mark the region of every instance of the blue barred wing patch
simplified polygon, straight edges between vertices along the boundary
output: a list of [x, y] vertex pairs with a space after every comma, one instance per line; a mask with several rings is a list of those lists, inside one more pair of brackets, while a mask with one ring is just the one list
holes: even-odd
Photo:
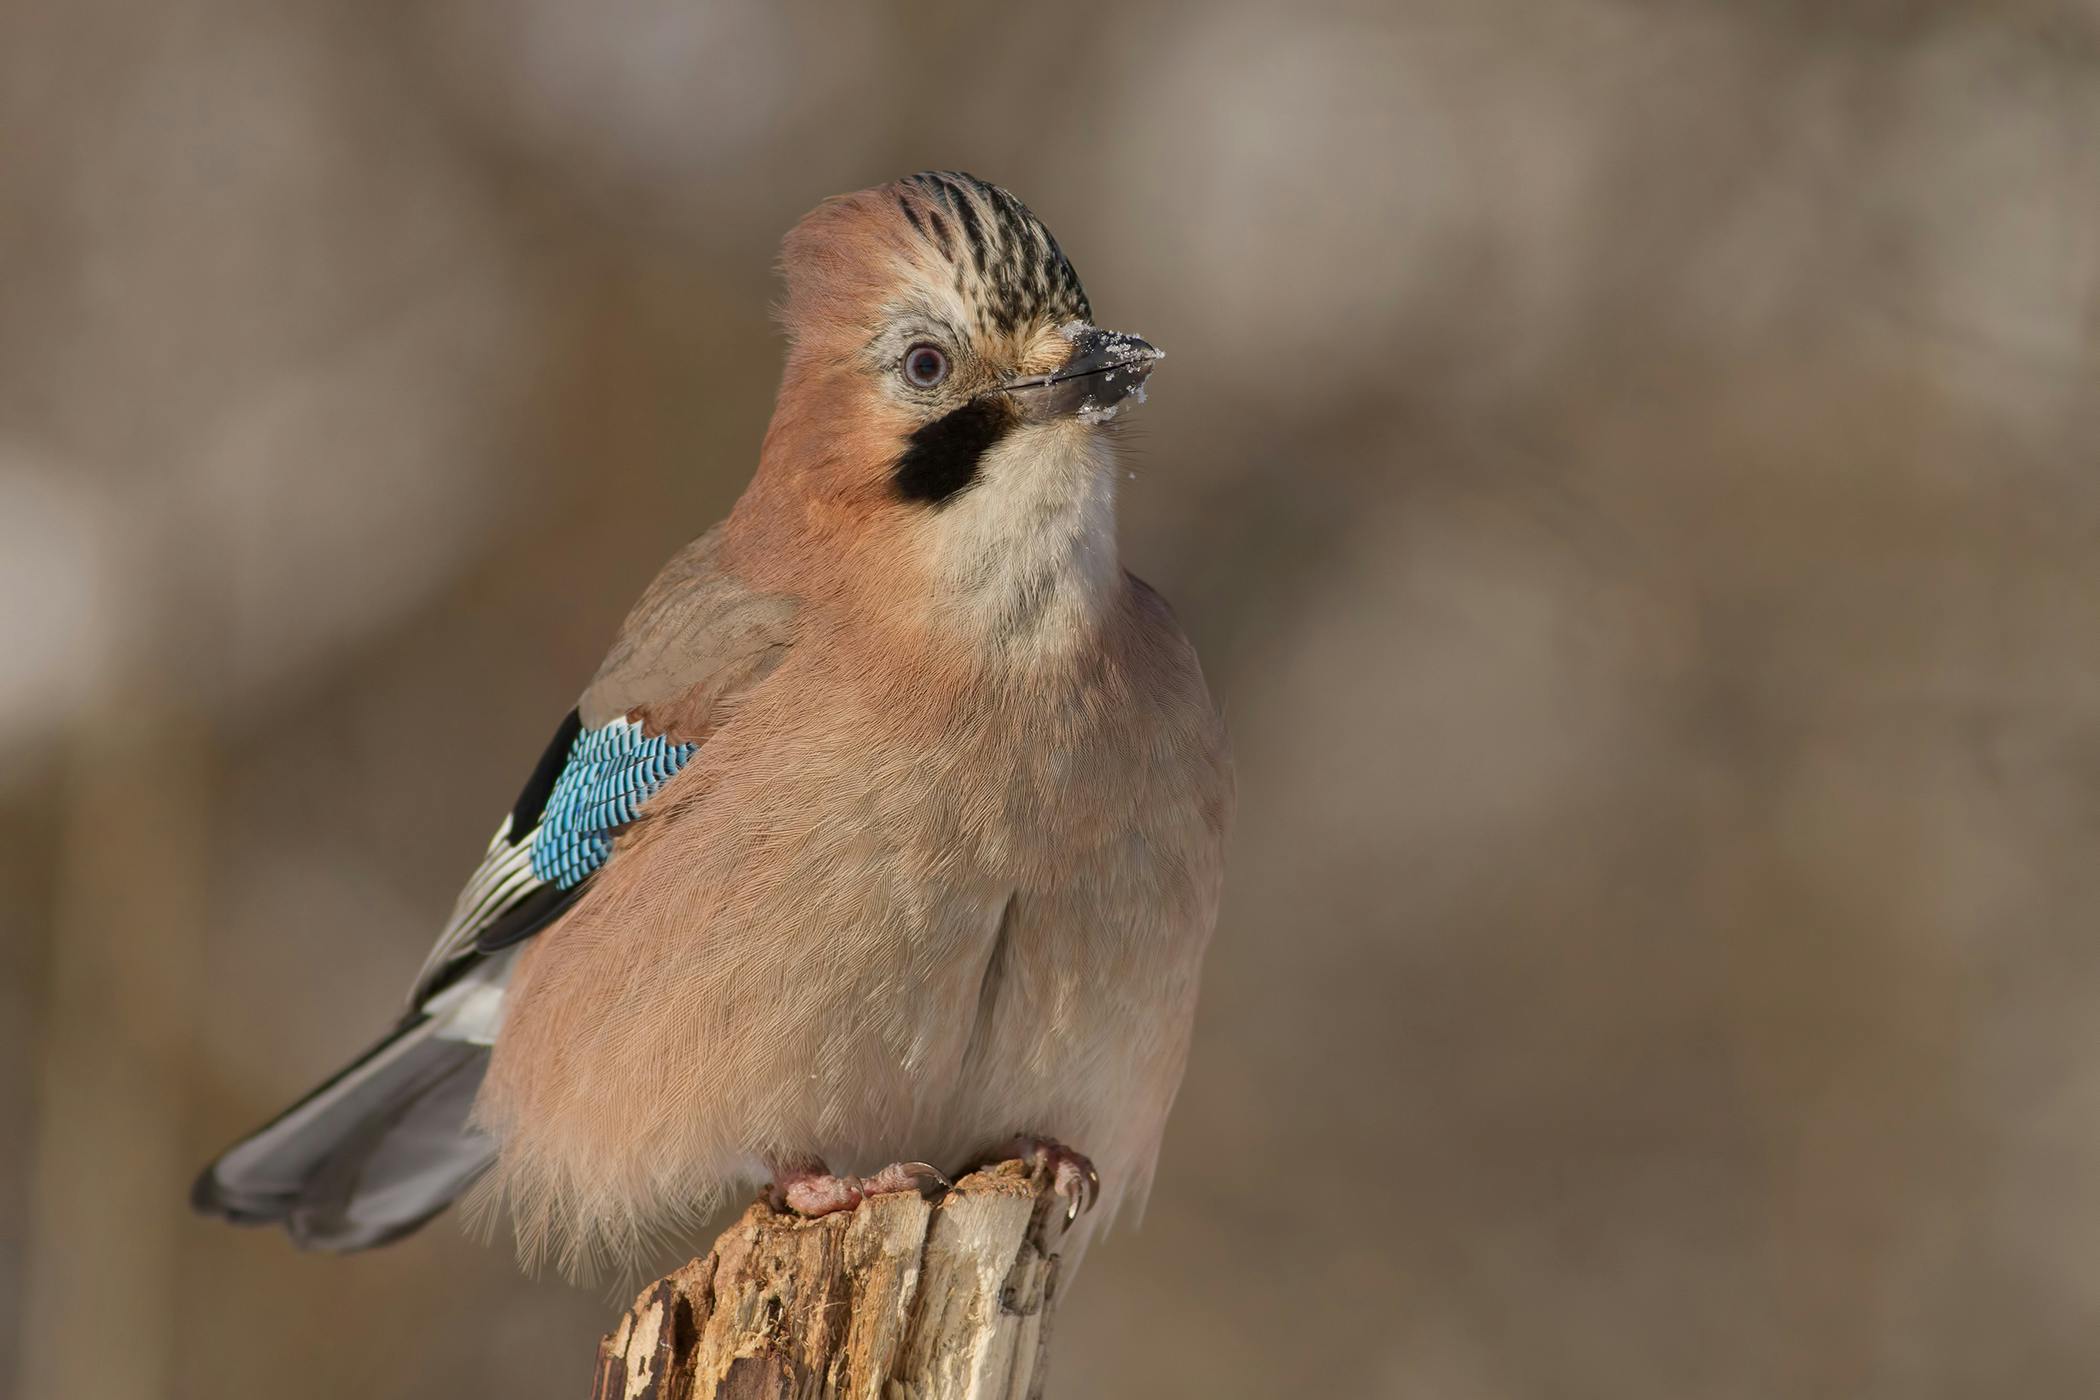
[[614, 834], [637, 817], [638, 811], [697, 751], [698, 745], [645, 734], [640, 724], [618, 719], [602, 728], [582, 730], [575, 738], [566, 763], [548, 797], [531, 845], [531, 872], [536, 879], [565, 890], [574, 888], [604, 864], [611, 854]]
[[699, 745], [646, 736], [639, 725], [622, 719], [597, 729], [585, 729], [574, 710], [564, 720], [509, 815], [503, 820], [479, 866], [461, 891], [449, 920], [411, 989], [410, 1007], [417, 1006], [467, 959], [511, 946], [535, 933], [568, 907], [585, 881], [608, 860], [619, 829], [636, 819], [640, 809], [695, 753]]

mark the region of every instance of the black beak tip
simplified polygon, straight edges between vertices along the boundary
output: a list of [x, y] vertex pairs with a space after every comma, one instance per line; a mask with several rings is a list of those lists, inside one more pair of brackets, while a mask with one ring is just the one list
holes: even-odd
[[1141, 367], [1148, 369], [1164, 357], [1164, 352], [1138, 336], [1088, 327], [1075, 338], [1073, 353], [1062, 374], [1080, 373]]
[[1087, 422], [1100, 422], [1112, 417], [1124, 400], [1135, 395], [1142, 401], [1142, 386], [1165, 353], [1137, 336], [1085, 326], [1071, 334], [1072, 350], [1062, 367], [1049, 374], [1008, 385], [1006, 390], [1052, 416], [1075, 417]]

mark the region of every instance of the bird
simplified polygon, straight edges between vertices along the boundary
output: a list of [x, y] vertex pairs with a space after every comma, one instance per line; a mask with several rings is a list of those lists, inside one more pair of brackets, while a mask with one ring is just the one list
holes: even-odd
[[1163, 597], [1122, 566], [1116, 534], [1120, 423], [1164, 355], [1141, 337], [1100, 328], [1074, 267], [1041, 220], [1008, 191], [958, 171], [930, 171], [824, 201], [792, 227], [780, 250], [785, 369], [753, 477], [727, 517], [677, 554], [647, 588], [495, 833], [391, 1027], [364, 1055], [203, 1169], [190, 1195], [197, 1211], [239, 1224], [281, 1226], [299, 1247], [347, 1253], [399, 1240], [463, 1197], [470, 1212], [511, 1223], [521, 1261], [586, 1278], [689, 1235], [738, 1190], [760, 1187], [778, 1208], [818, 1217], [891, 1190], [936, 1193], [966, 1169], [1021, 1154], [1061, 1193], [1074, 1239], [1146, 1198], [1189, 1050], [1202, 964], [1216, 923], [1235, 793], [1228, 737], [1193, 648]]

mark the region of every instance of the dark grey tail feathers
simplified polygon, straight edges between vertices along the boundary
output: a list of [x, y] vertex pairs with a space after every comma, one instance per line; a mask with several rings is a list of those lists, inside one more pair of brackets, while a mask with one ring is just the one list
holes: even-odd
[[191, 1205], [200, 1213], [244, 1225], [279, 1224], [303, 1248], [347, 1252], [379, 1246], [411, 1233], [458, 1198], [495, 1159], [495, 1143], [468, 1127], [469, 1112], [487, 1065], [487, 1046], [441, 1036], [433, 1019], [416, 1014], [340, 1073], [258, 1131], [232, 1147], [202, 1172], [191, 1189]]

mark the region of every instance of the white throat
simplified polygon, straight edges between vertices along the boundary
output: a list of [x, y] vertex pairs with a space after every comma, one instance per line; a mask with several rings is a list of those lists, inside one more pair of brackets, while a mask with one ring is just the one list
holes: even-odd
[[1108, 434], [1076, 421], [1017, 428], [986, 452], [975, 484], [926, 518], [937, 611], [948, 621], [981, 634], [983, 643], [1026, 654], [1059, 653], [1088, 640], [1121, 579], [1115, 536], [1116, 459]]

